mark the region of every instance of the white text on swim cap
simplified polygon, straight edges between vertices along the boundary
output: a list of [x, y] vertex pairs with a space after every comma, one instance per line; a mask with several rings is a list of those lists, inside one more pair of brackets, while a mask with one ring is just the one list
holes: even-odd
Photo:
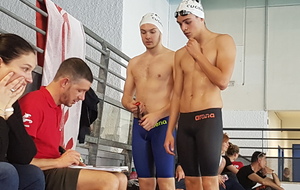
[[197, 9], [201, 11], [203, 11], [203, 8], [201, 6], [193, 5], [189, 5], [188, 3], [187, 7], [189, 8], [193, 8]]

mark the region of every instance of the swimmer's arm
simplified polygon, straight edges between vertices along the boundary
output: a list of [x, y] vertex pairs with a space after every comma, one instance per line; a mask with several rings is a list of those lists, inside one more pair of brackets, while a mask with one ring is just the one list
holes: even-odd
[[170, 115], [167, 132], [166, 133], [166, 137], [164, 146], [167, 153], [174, 155], [174, 139], [173, 134], [172, 134], [175, 128], [177, 122], [180, 109], [180, 100], [183, 87], [183, 73], [180, 64], [180, 57], [181, 57], [179, 52], [176, 52], [175, 55], [175, 79], [174, 84], [173, 93], [170, 106]]
[[135, 84], [133, 76], [132, 71], [131, 61], [130, 61], [127, 68], [126, 73], [127, 76], [125, 81], [123, 94], [122, 99], [121, 101], [123, 106], [129, 111], [132, 112], [136, 112], [137, 110], [137, 106], [135, 105], [136, 101], [134, 100], [133, 99], [135, 92]]
[[222, 90], [226, 89], [230, 80], [234, 67], [236, 52], [236, 47], [234, 42], [231, 36], [227, 35], [222, 35], [218, 37], [217, 42], [217, 53], [216, 62], [215, 66], [211, 64], [207, 58], [201, 53], [197, 54], [194, 58], [211, 82], [217, 86]]
[[168, 129], [167, 133], [168, 131], [171, 135], [172, 134], [176, 125], [178, 117], [180, 110], [180, 101], [183, 88], [183, 72], [180, 64], [180, 60], [182, 56], [182, 52], [180, 51], [179, 51], [175, 53], [175, 66], [174, 64], [175, 71], [175, 77], [176, 75], [174, 82], [173, 92], [171, 100], [170, 109], [170, 115]]

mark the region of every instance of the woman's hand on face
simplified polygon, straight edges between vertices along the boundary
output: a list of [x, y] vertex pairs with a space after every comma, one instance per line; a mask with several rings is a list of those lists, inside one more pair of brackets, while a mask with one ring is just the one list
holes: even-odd
[[0, 107], [1, 109], [5, 109], [11, 107], [14, 102], [22, 95], [25, 89], [26, 85], [26, 83], [24, 77], [19, 77], [11, 81], [10, 80], [14, 73], [13, 72], [9, 72], [5, 77], [0, 80], [0, 97], [1, 95], [0, 103]]
[[24, 92], [26, 88], [27, 83], [26, 83], [24, 78], [23, 77], [19, 77], [19, 78], [15, 80], [21, 79], [18, 81], [20, 82], [16, 84], [18, 85], [15, 85], [14, 91], [15, 90], [12, 94], [11, 98], [7, 105], [7, 107], [12, 107], [13, 104], [21, 97]]

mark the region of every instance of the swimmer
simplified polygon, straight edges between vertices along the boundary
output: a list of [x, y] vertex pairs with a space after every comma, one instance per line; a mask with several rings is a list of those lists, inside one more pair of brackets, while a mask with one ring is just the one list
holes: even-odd
[[160, 17], [155, 13], [148, 13], [141, 18], [140, 25], [140, 32], [143, 43], [146, 49], [146, 51], [130, 60], [127, 69], [127, 73], [122, 100], [122, 103], [125, 108], [134, 114], [133, 130], [132, 135], [132, 149], [134, 164], [137, 171], [139, 182], [139, 186], [141, 190], [153, 190], [158, 185], [161, 190], [167, 189], [170, 190], [175, 189], [174, 172], [174, 156], [167, 154], [163, 146], [167, 128], [170, 104], [173, 86], [173, 72], [174, 52], [163, 46], [161, 40], [162, 40], [163, 26]]
[[195, 189], [214, 190], [219, 189], [217, 172], [219, 165], [223, 131], [221, 110], [223, 106], [221, 95], [221, 91], [226, 89], [230, 80], [234, 67], [236, 51], [236, 47], [232, 37], [226, 34], [221, 34], [215, 33], [207, 29], [205, 22], [205, 15], [200, 0], [183, 0], [179, 5], [175, 13], [175, 17], [182, 31], [188, 40], [185, 46], [175, 52], [175, 77], [173, 94], [171, 102], [170, 117], [164, 146], [167, 152], [172, 155], [174, 154], [174, 141], [173, 132], [178, 118], [177, 144], [178, 158], [186, 176], [185, 181], [187, 189]]

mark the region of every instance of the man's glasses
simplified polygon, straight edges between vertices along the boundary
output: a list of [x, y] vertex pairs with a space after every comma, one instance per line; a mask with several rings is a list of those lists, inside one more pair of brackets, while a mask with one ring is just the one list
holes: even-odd
[[189, 12], [191, 11], [182, 10], [180, 11], [175, 12], [175, 15], [174, 15], [176, 19], [178, 16], [186, 16], [193, 13]]
[[266, 156], [266, 153], [262, 152], [258, 154], [257, 157], [258, 158]]

